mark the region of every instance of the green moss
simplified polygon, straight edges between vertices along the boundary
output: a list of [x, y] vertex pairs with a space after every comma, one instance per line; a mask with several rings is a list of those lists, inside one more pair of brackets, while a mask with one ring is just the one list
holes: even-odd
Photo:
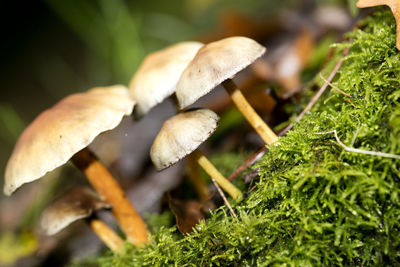
[[[218, 153], [210, 156], [209, 159], [214, 165], [225, 177], [229, 177], [245, 160], [248, 154], [241, 151], [236, 151], [238, 152]], [[240, 176], [232, 182], [241, 190], [247, 190], [243, 181]], [[210, 178], [203, 170], [204, 177], [205, 175], [207, 183], [211, 183]]]
[[[356, 30], [348, 35], [355, 40], [350, 44], [346, 43], [337, 45], [337, 60], [344, 48], [350, 46], [350, 51], [333, 84], [352, 96], [350, 104], [343, 95], [334, 90], [326, 92], [309, 114], [284, 137], [280, 139], [279, 145], [273, 146], [256, 167], [260, 168], [261, 179], [253, 193], [239, 203], [233, 205], [239, 219], [232, 218], [226, 208], [220, 208], [206, 221], [201, 222], [194, 233], [184, 238], [176, 238], [175, 228], [162, 228], [152, 236], [152, 242], [147, 248], [137, 249], [127, 245], [126, 252], [121, 255], [108, 254], [98, 259], [102, 266], [160, 266], [164, 265], [187, 266], [245, 266], [288, 265], [292, 266], [395, 265], [400, 265], [400, 181], [399, 177], [400, 161], [381, 157], [345, 152], [331, 134], [314, 134], [336, 129], [342, 142], [350, 146], [355, 134], [354, 148], [400, 154], [400, 55], [395, 48], [395, 22], [388, 10], [376, 13], [365, 21], [363, 30]], [[336, 62], [332, 62], [323, 73], [327, 76]]]

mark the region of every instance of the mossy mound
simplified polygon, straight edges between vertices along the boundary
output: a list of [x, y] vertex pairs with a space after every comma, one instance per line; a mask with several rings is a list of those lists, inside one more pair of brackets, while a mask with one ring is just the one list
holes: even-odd
[[335, 90], [325, 93], [312, 110], [286, 136], [281, 138], [278, 145], [271, 148], [257, 165], [261, 176], [256, 190], [239, 203], [232, 203], [238, 219], [233, 218], [225, 207], [218, 210], [205, 222], [201, 222], [194, 233], [183, 238], [176, 236], [176, 228], [163, 228], [153, 235], [151, 244], [146, 248], [138, 249], [128, 246], [122, 255], [105, 255], [98, 260], [104, 266], [161, 266], [165, 265], [186, 266], [254, 266], [279, 265], [306, 266], [323, 265], [327, 266], [344, 265], [368, 266], [400, 265], [400, 160], [356, 153], [346, 152], [332, 134], [316, 134], [336, 130], [341, 141], [346, 145], [365, 150], [400, 154], [400, 54], [395, 47], [395, 23], [390, 11], [379, 11], [363, 22], [364, 29], [349, 33], [354, 42], [337, 45], [337, 56], [323, 73], [327, 77], [345, 47], [352, 47], [334, 81], [335, 85], [353, 97], [349, 98]]

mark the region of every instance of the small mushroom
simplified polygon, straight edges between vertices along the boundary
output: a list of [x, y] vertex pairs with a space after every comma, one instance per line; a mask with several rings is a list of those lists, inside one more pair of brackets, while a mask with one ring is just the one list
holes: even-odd
[[197, 148], [202, 143], [215, 131], [219, 117], [213, 111], [206, 109], [197, 109], [180, 113], [167, 120], [163, 125], [151, 148], [150, 155], [153, 162], [157, 170], [165, 169], [190, 154], [207, 173], [233, 198], [238, 198], [242, 195], [239, 189], [237, 188], [224, 177], [214, 166]]
[[[137, 120], [147, 114], [153, 107], [163, 101], [165, 98], [170, 97], [177, 108], [176, 98], [174, 94], [176, 89], [176, 84], [183, 71], [196, 54], [203, 44], [199, 42], [181, 42], [150, 54], [145, 58], [129, 84], [129, 90], [132, 97], [136, 102], [136, 106], [133, 113]], [[187, 163], [190, 178], [201, 200], [208, 201], [210, 193], [208, 188], [203, 180], [199, 171], [195, 160], [190, 156], [185, 158]]]
[[135, 103], [129, 98], [129, 94], [126, 88], [122, 86], [112, 86], [108, 88], [95, 88], [84, 93], [73, 94], [65, 98], [51, 108], [41, 113], [25, 130], [19, 138], [6, 167], [5, 176], [4, 193], [8, 196], [23, 184], [39, 179], [48, 172], [64, 164], [70, 159], [85, 175], [94, 188], [113, 206], [113, 212], [118, 222], [130, 241], [137, 245], [149, 241], [145, 223], [133, 206], [126, 197], [121, 187], [107, 169], [87, 147], [100, 133], [115, 128], [125, 115], [130, 115]]
[[129, 90], [132, 97], [136, 102], [134, 113], [135, 118], [140, 118], [148, 113], [151, 108], [160, 103], [166, 98], [172, 95], [175, 91], [177, 82], [183, 71], [196, 54], [203, 44], [199, 42], [181, 42], [150, 54], [145, 58], [129, 84]]
[[231, 78], [237, 73], [249, 65], [265, 53], [265, 48], [253, 40], [245, 37], [230, 37], [219, 41], [213, 42], [201, 47], [194, 58], [183, 72], [177, 84], [176, 95], [181, 109], [185, 108], [193, 103], [202, 96], [206, 94], [220, 84], [225, 88], [234, 103], [247, 120], [266, 143], [269, 144], [276, 142], [278, 138], [274, 132], [270, 129], [249, 104], [241, 92], [237, 87]]
[[47, 235], [53, 235], [64, 229], [72, 223], [82, 219], [87, 219], [87, 222], [90, 227], [107, 246], [114, 251], [119, 251], [123, 245], [123, 240], [110, 228], [102, 221], [94, 216], [93, 213], [98, 210], [111, 208], [111, 205], [106, 202], [97, 194], [88, 187], [76, 187], [69, 191], [59, 199], [46, 208], [41, 217], [40, 226], [43, 232]]

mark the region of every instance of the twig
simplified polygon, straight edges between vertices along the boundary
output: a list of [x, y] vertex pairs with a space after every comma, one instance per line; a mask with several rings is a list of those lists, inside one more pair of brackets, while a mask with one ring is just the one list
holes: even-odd
[[330, 86], [342, 94], [346, 96], [351, 98], [352, 96], [346, 93], [337, 87], [327, 80], [326, 80], [325, 76], [324, 78], [322, 74], [320, 71], [319, 75], [322, 80]]
[[[234, 180], [237, 176], [241, 173], [249, 166], [253, 164], [257, 161], [264, 155], [267, 148], [265, 147], [263, 147], [251, 155], [246, 159], [245, 163], [238, 167], [227, 179], [230, 181]], [[213, 198], [215, 196], [216, 192], [213, 192], [208, 199], [209, 200]]]
[[254, 185], [248, 192], [249, 193], [253, 191], [257, 186], [258, 185]]
[[217, 189], [223, 200], [227, 206], [233, 216], [233, 217], [237, 218], [237, 216], [233, 210], [231, 206], [225, 196], [225, 195], [219, 186], [216, 182], [215, 179], [212, 179], [212, 181]]
[[245, 163], [236, 169], [228, 178], [229, 181], [231, 181], [242, 172], [249, 166], [260, 159], [265, 153], [266, 149], [265, 145], [264, 147], [263, 147], [259, 150], [251, 155], [246, 159]]
[[352, 148], [347, 146], [343, 143], [341, 141], [338, 137], [336, 129], [331, 131], [319, 133], [313, 133], [316, 134], [328, 134], [333, 133], [337, 142], [339, 143], [339, 145], [343, 147], [345, 151], [350, 152], [358, 153], [363, 154], [371, 155], [375, 156], [391, 158], [396, 159], [400, 159], [400, 155], [393, 154], [381, 152], [364, 150], [360, 149]]
[[[279, 133], [279, 136], [286, 134], [289, 130], [293, 128], [294, 122], [298, 122], [311, 108], [325, 91], [329, 84], [333, 79], [343, 63], [343, 59], [340, 59], [337, 63], [332, 71], [329, 76], [327, 80], [323, 85], [317, 92], [302, 112], [296, 117], [295, 121], [291, 123], [283, 130]], [[350, 48], [348, 46], [344, 51], [342, 55], [342, 57], [346, 56], [348, 53]]]
[[344, 98], [344, 101], [350, 103], [353, 107], [357, 107], [356, 106], [350, 99], [346, 98], [345, 100]]

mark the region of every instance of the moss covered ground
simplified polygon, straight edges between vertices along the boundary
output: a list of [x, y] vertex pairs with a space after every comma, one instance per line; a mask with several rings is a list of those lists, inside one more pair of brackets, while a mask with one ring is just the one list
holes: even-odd
[[[176, 231], [176, 227], [161, 227], [153, 234], [151, 244], [145, 248], [139, 249], [127, 245], [122, 255], [107, 254], [95, 260], [103, 266], [259, 266], [275, 265], [298, 266], [377, 266], [400, 265], [400, 181], [399, 176], [400, 160], [345, 151], [331, 133], [322, 134], [318, 133], [336, 130], [339, 138], [345, 145], [364, 150], [400, 154], [400, 54], [395, 47], [395, 24], [392, 14], [386, 9], [377, 12], [362, 22], [362, 27], [349, 33], [347, 37], [353, 39], [352, 43], [346, 42], [336, 45], [336, 56], [322, 73], [327, 77], [346, 47], [350, 47], [350, 51], [332, 83], [352, 97], [350, 98], [333, 89], [325, 93], [309, 113], [285, 136], [280, 138], [279, 144], [273, 146], [257, 164], [261, 178], [257, 183], [257, 188], [240, 201], [232, 205], [239, 218], [232, 217], [226, 207], [218, 208], [207, 220], [200, 223], [192, 234], [182, 238]], [[317, 76], [316, 81], [321, 85], [322, 81]]]

